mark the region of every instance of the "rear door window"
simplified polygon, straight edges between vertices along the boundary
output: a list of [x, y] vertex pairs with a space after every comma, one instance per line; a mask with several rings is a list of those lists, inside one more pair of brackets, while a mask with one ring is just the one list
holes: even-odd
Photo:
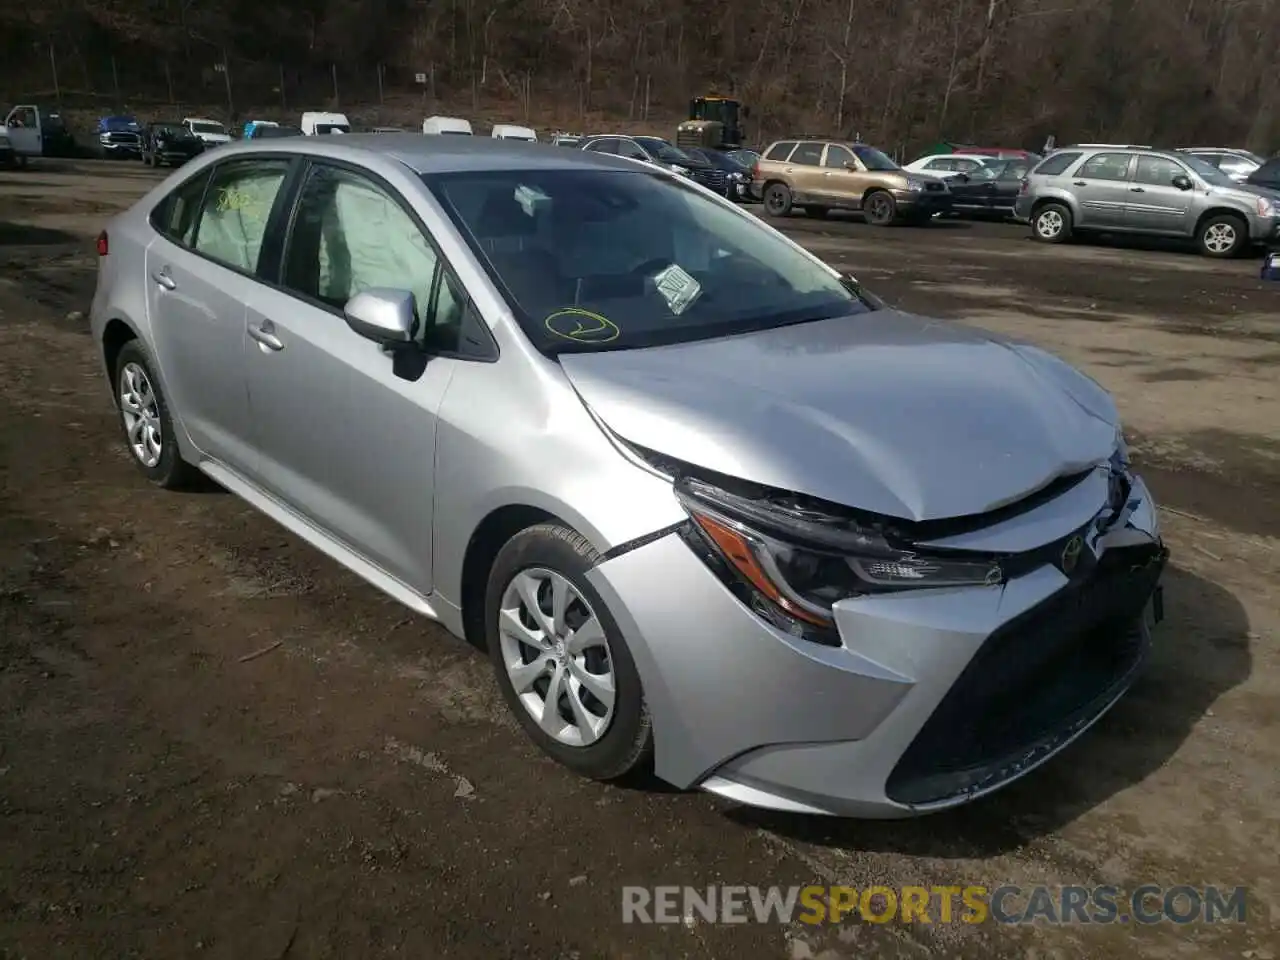
[[226, 162], [217, 166], [204, 199], [192, 249], [234, 269], [250, 273], [255, 271], [273, 206], [292, 162], [284, 157]]
[[1074, 164], [1081, 156], [1081, 152], [1062, 152], [1046, 158], [1033, 172], [1037, 175], [1054, 176], [1062, 174]]
[[1112, 181], [1122, 181], [1127, 179], [1130, 166], [1134, 155], [1127, 153], [1112, 153], [1108, 152], [1095, 155], [1085, 162], [1078, 172], [1078, 176], [1085, 179]]
[[783, 161], [787, 160], [797, 145], [793, 140], [788, 142], [780, 142], [773, 145], [765, 155], [765, 160], [776, 161]]
[[815, 166], [820, 166], [824, 144], [806, 142], [799, 145], [791, 156], [789, 162], [795, 164]]

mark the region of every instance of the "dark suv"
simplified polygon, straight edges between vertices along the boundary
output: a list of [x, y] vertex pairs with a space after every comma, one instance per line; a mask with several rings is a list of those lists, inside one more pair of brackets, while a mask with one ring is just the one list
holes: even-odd
[[1280, 155], [1268, 160], [1249, 174], [1245, 180], [1247, 184], [1272, 190], [1280, 191]]
[[147, 166], [160, 166], [165, 164], [179, 166], [203, 152], [204, 144], [188, 127], [178, 121], [153, 121], [147, 125], [142, 137], [142, 159]]
[[580, 149], [588, 151], [613, 154], [666, 167], [717, 193], [725, 194], [727, 189], [727, 172], [696, 158], [658, 137], [644, 136], [603, 135], [584, 138]]

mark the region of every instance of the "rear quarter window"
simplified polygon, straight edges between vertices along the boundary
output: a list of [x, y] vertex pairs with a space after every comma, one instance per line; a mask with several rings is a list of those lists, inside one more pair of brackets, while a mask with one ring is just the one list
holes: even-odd
[[798, 143], [793, 141], [790, 142], [779, 142], [770, 147], [765, 156], [765, 160], [776, 161], [786, 161]]
[[1039, 164], [1032, 173], [1036, 175], [1054, 176], [1062, 174], [1078, 160], [1082, 154], [1078, 152], [1064, 152], [1049, 157]]

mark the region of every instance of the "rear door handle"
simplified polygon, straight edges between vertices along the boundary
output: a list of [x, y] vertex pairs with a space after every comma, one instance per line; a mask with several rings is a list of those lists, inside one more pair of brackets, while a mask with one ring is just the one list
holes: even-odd
[[259, 325], [249, 324], [248, 329], [249, 336], [269, 350], [277, 352], [283, 350], [285, 345], [274, 333], [274, 326], [269, 320], [265, 320]]
[[171, 291], [177, 289], [177, 284], [168, 273], [166, 268], [162, 268], [161, 270], [152, 272], [151, 277], [158, 285], [167, 290]]

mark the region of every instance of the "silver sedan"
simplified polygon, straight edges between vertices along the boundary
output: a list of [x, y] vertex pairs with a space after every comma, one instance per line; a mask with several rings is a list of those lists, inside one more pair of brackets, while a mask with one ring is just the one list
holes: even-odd
[[874, 817], [908, 816], [962, 803], [1016, 779], [1070, 743], [1125, 692], [1145, 659], [1160, 612], [1159, 581], [1166, 557], [1150, 492], [1132, 472], [1114, 403], [1096, 383], [1041, 350], [896, 311], [774, 230], [685, 178], [609, 156], [497, 140], [389, 134], [244, 143], [219, 149], [177, 171], [103, 231], [92, 323], [129, 451], [145, 478], [168, 489], [203, 473], [424, 617], [489, 650], [502, 693], [532, 740], [579, 774], [607, 780], [646, 766], [671, 783], [774, 809]]

